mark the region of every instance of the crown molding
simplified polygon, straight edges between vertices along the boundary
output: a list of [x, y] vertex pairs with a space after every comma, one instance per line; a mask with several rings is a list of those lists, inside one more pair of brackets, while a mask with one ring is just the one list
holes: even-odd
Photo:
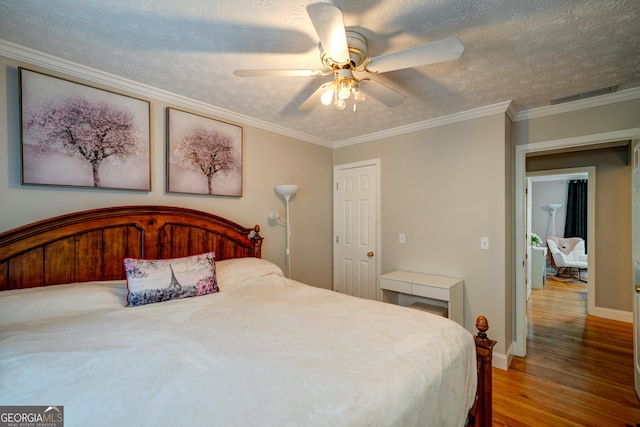
[[276, 125], [228, 110], [217, 107], [141, 83], [79, 64], [0, 39], [0, 55], [22, 62], [102, 85], [174, 106], [193, 110], [235, 123], [254, 127], [307, 142], [331, 148], [333, 144], [329, 141], [284, 127]]
[[333, 148], [340, 148], [381, 139], [408, 133], [446, 125], [502, 113], [513, 114], [512, 101], [506, 101], [462, 112], [414, 123], [360, 136], [339, 141], [333, 144]]
[[509, 105], [507, 108], [506, 113], [509, 118], [512, 122], [515, 121], [518, 112], [514, 103], [512, 102], [511, 101]]
[[178, 107], [193, 110], [235, 123], [253, 127], [321, 146], [334, 149], [455, 123], [500, 113], [505, 113], [514, 122], [537, 118], [630, 100], [640, 99], [640, 87], [623, 90], [610, 94], [562, 104], [518, 111], [511, 100], [407, 125], [333, 142], [285, 127], [277, 125], [202, 102], [86, 66], [0, 39], [0, 55], [15, 60], [109, 87]]
[[514, 121], [522, 121], [564, 113], [576, 111], [630, 100], [640, 99], [640, 87], [622, 90], [611, 94], [603, 95], [565, 103], [518, 111]]

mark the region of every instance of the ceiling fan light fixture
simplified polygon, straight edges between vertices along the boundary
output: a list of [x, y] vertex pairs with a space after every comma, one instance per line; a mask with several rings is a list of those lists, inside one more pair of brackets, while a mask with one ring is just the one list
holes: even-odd
[[350, 97], [351, 93], [351, 81], [347, 81], [345, 78], [340, 84], [340, 89], [338, 93], [339, 98], [346, 100]]
[[355, 105], [365, 100], [365, 96], [361, 93], [357, 84], [354, 84], [351, 89], [354, 95], [354, 102], [355, 100], [354, 108], [354, 112], [355, 110]]
[[[351, 68], [338, 68], [334, 70], [334, 80], [326, 85], [327, 90], [323, 92], [320, 99], [323, 105], [328, 105], [333, 102], [336, 109], [343, 110], [346, 108], [347, 101], [353, 93], [354, 105], [360, 102], [364, 101], [364, 97], [360, 92], [358, 86], [359, 80], [354, 77]], [[357, 111], [355, 107], [353, 111]]]
[[331, 86], [329, 86], [326, 91], [322, 94], [321, 99], [322, 104], [325, 105], [330, 105], [332, 102], [334, 98], [334, 92]]

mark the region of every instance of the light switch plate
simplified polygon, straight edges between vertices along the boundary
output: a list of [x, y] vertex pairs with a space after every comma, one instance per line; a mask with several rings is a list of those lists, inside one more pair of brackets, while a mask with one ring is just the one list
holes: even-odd
[[480, 248], [484, 250], [488, 250], [489, 248], [489, 238], [487, 237], [481, 237], [480, 242]]

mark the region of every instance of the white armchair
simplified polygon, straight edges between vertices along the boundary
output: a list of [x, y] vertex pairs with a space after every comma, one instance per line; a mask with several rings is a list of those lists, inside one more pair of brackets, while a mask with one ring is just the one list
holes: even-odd
[[[573, 237], [569, 238], [547, 237], [547, 245], [549, 252], [549, 260], [551, 265], [556, 271], [558, 277], [570, 277], [578, 280], [583, 281], [581, 272], [588, 269], [587, 255], [585, 252], [585, 244], [583, 238]], [[578, 273], [576, 277], [571, 274], [574, 268]]]

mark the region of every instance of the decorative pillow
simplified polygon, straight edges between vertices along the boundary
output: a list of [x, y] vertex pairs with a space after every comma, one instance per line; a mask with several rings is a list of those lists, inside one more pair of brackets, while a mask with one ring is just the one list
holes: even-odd
[[214, 251], [182, 258], [156, 260], [150, 259], [141, 259], [125, 258], [124, 262], [127, 278], [128, 293], [127, 298], [127, 306], [136, 306], [181, 298], [185, 298], [219, 292], [216, 278], [215, 255]]

